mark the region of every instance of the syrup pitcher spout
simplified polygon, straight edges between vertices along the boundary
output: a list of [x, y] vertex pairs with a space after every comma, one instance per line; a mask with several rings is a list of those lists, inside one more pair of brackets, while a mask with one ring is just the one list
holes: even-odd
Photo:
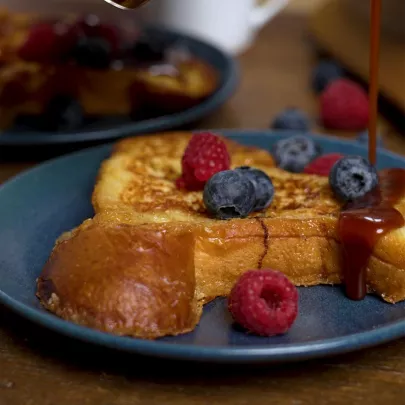
[[114, 6], [121, 9], [133, 9], [137, 8], [148, 1], [149, 0], [104, 0], [105, 2]]

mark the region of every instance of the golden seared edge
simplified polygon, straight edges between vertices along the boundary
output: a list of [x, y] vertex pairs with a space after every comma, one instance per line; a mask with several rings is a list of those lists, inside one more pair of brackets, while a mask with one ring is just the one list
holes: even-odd
[[[269, 268], [281, 271], [297, 286], [310, 286], [324, 284], [339, 284], [341, 280], [342, 258], [342, 249], [336, 232], [337, 218], [331, 215], [305, 218], [298, 217], [258, 218], [225, 222], [220, 221], [210, 224], [200, 224], [195, 231], [196, 238], [195, 247], [195, 265], [197, 298], [205, 303], [218, 296], [227, 296], [236, 280], [248, 269]], [[378, 294], [387, 302], [394, 303], [405, 299], [405, 253], [403, 248], [405, 241], [405, 229], [401, 228], [383, 237], [378, 243], [370, 260], [367, 270], [367, 282], [369, 292]]]
[[[304, 286], [341, 283], [342, 251], [336, 230], [340, 206], [333, 198], [326, 178], [307, 175], [287, 173], [274, 167], [274, 162], [267, 152], [227, 141], [231, 154], [233, 167], [245, 164], [261, 168], [269, 174], [275, 186], [275, 198], [268, 210], [244, 219], [221, 221], [211, 218], [202, 205], [202, 193], [179, 192], [173, 184], [180, 173], [181, 157], [191, 135], [186, 132], [127, 139], [118, 143], [112, 156], [103, 163], [92, 198], [96, 216], [72, 232], [61, 236], [38, 282], [38, 295], [46, 308], [64, 318], [80, 324], [117, 334], [149, 338], [180, 334], [192, 330], [199, 320], [202, 305], [219, 296], [227, 296], [238, 277], [248, 269], [271, 268], [284, 272], [295, 285]], [[405, 228], [386, 234], [377, 244], [367, 270], [368, 291], [377, 293], [385, 300], [393, 303], [405, 299]], [[405, 215], [405, 200], [398, 203], [397, 208]]]
[[57, 243], [38, 281], [38, 289], [37, 294], [44, 307], [65, 319], [83, 325], [119, 335], [135, 336], [148, 339], [168, 335], [174, 335], [192, 330], [197, 323], [201, 313], [201, 306], [195, 298], [194, 243], [193, 235], [186, 227], [179, 225], [168, 226], [164, 228], [152, 225], [146, 227], [104, 223], [93, 219], [87, 221], [69, 235], [65, 235]]

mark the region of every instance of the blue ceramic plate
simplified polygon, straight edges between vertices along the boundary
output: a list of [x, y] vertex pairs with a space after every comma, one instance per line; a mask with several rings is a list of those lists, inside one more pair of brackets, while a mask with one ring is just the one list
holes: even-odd
[[[92, 214], [90, 196], [100, 162], [109, 155], [110, 145], [86, 150], [50, 161], [18, 176], [0, 188], [0, 302], [34, 322], [68, 336], [99, 345], [124, 351], [168, 358], [210, 362], [239, 363], [279, 362], [306, 359], [347, 352], [376, 345], [405, 335], [405, 302], [394, 305], [387, 304], [377, 297], [369, 296], [362, 302], [354, 302], [346, 299], [340, 288], [324, 286], [300, 289], [299, 315], [291, 330], [283, 336], [271, 338], [262, 338], [246, 334], [241, 331], [234, 329], [223, 299], [217, 299], [205, 308], [201, 323], [194, 332], [186, 335], [151, 341], [119, 337], [89, 329], [64, 321], [41, 309], [35, 296], [35, 281], [51, 250], [57, 237], [63, 232], [76, 226]], [[242, 143], [268, 148], [285, 134], [248, 131], [222, 131], [227, 135]], [[366, 155], [366, 148], [353, 143], [330, 137], [313, 136], [323, 147], [325, 152], [336, 152]], [[379, 167], [405, 167], [405, 158], [381, 150], [378, 154]]]
[[168, 130], [194, 122], [204, 117], [218, 108], [231, 96], [239, 81], [239, 67], [235, 59], [213, 46], [198, 39], [161, 28], [149, 27], [148, 31], [154, 34], [164, 36], [169, 43], [173, 42], [180, 43], [188, 49], [194, 55], [202, 59], [215, 68], [219, 75], [219, 83], [215, 92], [200, 104], [181, 112], [141, 121], [133, 121], [125, 117], [106, 117], [91, 121], [84, 125], [80, 131], [55, 133], [49, 132], [40, 132], [28, 129], [24, 124], [16, 126], [10, 130], [0, 133], [0, 146], [52, 145], [75, 144], [82, 142], [91, 142], [111, 140], [130, 135], [149, 132]]

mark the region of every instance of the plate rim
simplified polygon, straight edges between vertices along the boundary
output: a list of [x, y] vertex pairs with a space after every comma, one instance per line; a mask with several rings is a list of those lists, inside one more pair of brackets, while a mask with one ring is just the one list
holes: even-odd
[[[221, 133], [225, 136], [240, 137], [244, 137], [247, 133], [251, 136], [257, 137], [285, 136], [299, 135], [309, 136], [314, 139], [331, 144], [335, 142], [345, 145], [358, 147], [362, 149], [367, 148], [363, 144], [355, 142], [355, 140], [342, 138], [338, 136], [313, 132], [311, 131], [304, 133], [291, 130], [276, 130], [264, 128], [231, 128], [220, 127], [216, 128], [200, 128], [188, 130], [178, 130], [174, 129], [170, 130], [158, 131], [167, 134], [175, 132], [188, 132], [192, 133], [207, 132]], [[78, 150], [62, 154], [45, 160], [28, 169], [24, 170], [1, 184], [0, 185], [0, 191], [5, 186], [27, 174], [39, 170], [44, 166], [51, 165], [55, 162], [66, 159], [68, 160], [74, 156], [78, 156], [82, 154], [92, 154], [99, 150], [106, 149], [113, 147], [115, 143], [122, 139], [114, 139], [96, 146], [86, 146]], [[391, 159], [400, 160], [405, 163], [405, 156], [396, 153], [384, 148], [380, 148], [377, 153], [382, 153]], [[141, 133], [123, 137], [125, 138], [153, 135], [153, 133]]]
[[330, 339], [317, 340], [309, 343], [287, 344], [276, 346], [263, 345], [228, 347], [194, 345], [179, 343], [171, 343], [164, 341], [143, 339], [117, 336], [75, 324], [57, 317], [52, 314], [29, 307], [17, 301], [0, 290], [0, 303], [19, 315], [35, 324], [78, 341], [97, 346], [128, 353], [175, 360], [222, 364], [242, 364], [279, 363], [296, 362], [326, 357], [358, 351], [386, 343], [404, 336], [405, 332], [405, 320], [395, 322], [391, 324], [368, 331], [352, 334]]
[[[328, 339], [321, 339], [306, 343], [294, 343], [275, 345], [260, 345], [227, 347], [194, 345], [156, 340], [146, 340], [135, 338], [117, 336], [75, 324], [57, 317], [49, 312], [31, 307], [19, 301], [8, 295], [0, 289], [0, 303], [14, 312], [34, 323], [70, 338], [98, 346], [135, 354], [141, 354], [161, 358], [199, 362], [231, 364], [232, 363], [281, 363], [295, 361], [300, 361], [342, 354], [379, 345], [401, 337], [405, 336], [405, 318], [370, 330]], [[0, 193], [7, 192], [7, 188], [22, 178], [57, 162], [68, 161], [74, 156], [97, 153], [103, 150], [108, 152], [114, 142], [99, 146], [87, 148], [51, 159], [19, 174], [4, 183], [0, 187]], [[213, 129], [212, 131], [236, 138], [242, 136], [268, 137], [293, 134], [291, 131], [278, 131], [255, 129]], [[355, 145], [364, 151], [365, 147], [352, 141], [329, 135], [323, 135], [311, 133], [311, 137], [330, 144], [338, 143], [351, 146]], [[398, 159], [405, 163], [405, 157], [385, 149], [378, 151], [392, 159]]]
[[0, 146], [14, 147], [63, 145], [80, 144], [92, 142], [105, 142], [143, 133], [159, 132], [176, 128], [182, 125], [189, 124], [205, 116], [214, 111], [226, 102], [236, 90], [237, 86], [240, 81], [241, 73], [240, 64], [238, 60], [218, 47], [195, 36], [162, 27], [148, 26], [147, 29], [176, 36], [181, 41], [187, 41], [196, 46], [208, 49], [220, 56], [225, 65], [223, 72], [223, 80], [211, 95], [200, 103], [179, 113], [164, 115], [146, 120], [136, 121], [103, 130], [97, 129], [80, 132], [74, 131], [59, 134], [36, 131], [18, 133], [14, 134], [7, 131], [0, 131]]

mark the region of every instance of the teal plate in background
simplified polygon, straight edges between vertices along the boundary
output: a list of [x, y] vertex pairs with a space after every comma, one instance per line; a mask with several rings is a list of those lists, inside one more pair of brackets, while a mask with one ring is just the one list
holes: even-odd
[[164, 115], [151, 119], [136, 121], [131, 121], [129, 117], [105, 117], [90, 121], [77, 131], [56, 133], [35, 131], [20, 125], [0, 133], [0, 146], [16, 147], [31, 146], [49, 146], [87, 144], [115, 139], [136, 134], [174, 129], [184, 125], [188, 125], [206, 116], [220, 107], [234, 92], [239, 82], [239, 66], [235, 59], [221, 50], [205, 42], [195, 38], [161, 28], [149, 27], [148, 31], [155, 35], [163, 36], [170, 43], [180, 43], [194, 55], [209, 63], [219, 73], [219, 82], [217, 88], [213, 94], [199, 104], [182, 112]]
[[[35, 296], [35, 281], [48, 257], [56, 239], [62, 232], [72, 229], [93, 214], [90, 198], [96, 175], [102, 160], [110, 154], [111, 144], [86, 150], [52, 160], [20, 175], [0, 187], [0, 303], [37, 324], [78, 340], [126, 352], [173, 359], [217, 363], [269, 363], [294, 361], [339, 354], [369, 347], [405, 336], [405, 301], [394, 305], [385, 303], [379, 297], [369, 296], [363, 301], [355, 302], [346, 298], [340, 287], [321, 286], [308, 288], [299, 288], [299, 315], [294, 325], [286, 335], [270, 338], [255, 337], [233, 327], [231, 317], [227, 311], [225, 299], [218, 299], [206, 306], [199, 326], [191, 333], [176, 337], [170, 337], [152, 341], [116, 336], [76, 325], [58, 318], [42, 309]], [[286, 134], [245, 130], [247, 131], [220, 131], [226, 135], [242, 143], [267, 148]], [[314, 139], [322, 146], [325, 152], [367, 155], [367, 149], [353, 142], [314, 135]], [[378, 168], [405, 167], [405, 158], [380, 149], [378, 153]]]

